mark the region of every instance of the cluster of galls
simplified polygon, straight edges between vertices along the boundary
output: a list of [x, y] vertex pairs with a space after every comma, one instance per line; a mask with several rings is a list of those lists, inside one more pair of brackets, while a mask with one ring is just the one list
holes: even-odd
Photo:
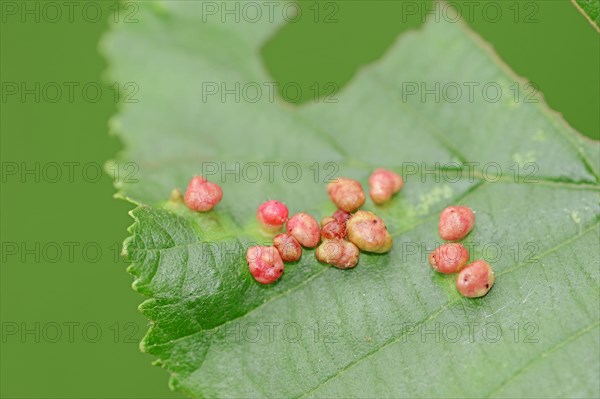
[[[317, 247], [315, 253], [317, 260], [341, 269], [354, 268], [358, 263], [360, 250], [377, 253], [386, 253], [392, 248], [392, 239], [382, 219], [371, 212], [357, 210], [365, 203], [365, 196], [360, 182], [346, 178], [340, 178], [326, 186], [329, 196], [338, 209], [332, 215], [322, 219], [320, 225], [311, 215], [301, 212], [288, 219], [288, 209], [283, 203], [273, 200], [261, 204], [257, 212], [257, 217], [263, 233], [267, 235], [275, 235], [272, 246], [254, 246], [248, 249], [246, 258], [251, 273], [258, 282], [268, 284], [277, 281], [284, 271], [284, 262], [294, 262], [299, 260], [302, 255], [302, 247], [309, 248]], [[370, 196], [376, 204], [383, 204], [402, 188], [402, 178], [393, 172], [378, 168], [370, 177]], [[278, 234], [285, 224], [287, 232]]]
[[[257, 281], [263, 284], [269, 284], [278, 280], [284, 272], [284, 262], [294, 262], [299, 260], [302, 255], [302, 246], [309, 248], [315, 247], [320, 241], [319, 226], [317, 222], [311, 215], [301, 212], [288, 219], [288, 209], [286, 205], [276, 200], [269, 200], [259, 206], [256, 216], [263, 234], [269, 236], [275, 235], [272, 246], [252, 246], [247, 251], [246, 258], [250, 272]], [[287, 233], [279, 233], [285, 224]]]
[[[485, 296], [489, 291], [495, 281], [494, 273], [490, 265], [485, 260], [477, 260], [468, 265], [470, 254], [462, 244], [455, 242], [449, 242], [440, 246], [429, 255], [429, 261], [432, 267], [439, 272], [446, 274], [458, 273], [456, 284], [457, 289], [461, 295], [472, 298]], [[463, 206], [451, 206], [444, 209], [441, 214], [438, 225], [438, 231], [441, 238], [447, 241], [459, 241], [468, 235], [475, 223], [475, 215], [470, 208]]]
[[[323, 218], [320, 224], [309, 214], [300, 212], [288, 219], [288, 207], [277, 200], [270, 200], [260, 205], [257, 212], [257, 219], [264, 235], [273, 236], [273, 246], [253, 246], [248, 249], [246, 257], [251, 274], [260, 283], [269, 284], [278, 280], [284, 272], [284, 262], [297, 262], [302, 255], [302, 247], [309, 248], [317, 247], [315, 253], [317, 260], [341, 269], [354, 268], [358, 263], [360, 252], [386, 253], [392, 248], [392, 239], [382, 219], [371, 212], [359, 210], [366, 198], [361, 185], [358, 181], [347, 178], [340, 178], [326, 186], [329, 196], [338, 209], [332, 216]], [[477, 260], [469, 264], [469, 252], [459, 241], [468, 235], [475, 223], [475, 215], [470, 208], [462, 206], [451, 206], [444, 209], [440, 216], [438, 228], [440, 237], [448, 242], [442, 245], [429, 255], [430, 265], [439, 272], [446, 274], [458, 273], [456, 284], [457, 289], [464, 297], [480, 297], [486, 295], [494, 283], [494, 273], [490, 265], [484, 260]], [[220, 202], [223, 194], [219, 185], [209, 182], [201, 176], [196, 176], [191, 179], [183, 200], [190, 209], [202, 212], [209, 211]], [[380, 205], [391, 199], [404, 186], [401, 176], [391, 171], [380, 168], [374, 171], [369, 178], [370, 196], [374, 203]], [[278, 234], [285, 224], [287, 232]]]

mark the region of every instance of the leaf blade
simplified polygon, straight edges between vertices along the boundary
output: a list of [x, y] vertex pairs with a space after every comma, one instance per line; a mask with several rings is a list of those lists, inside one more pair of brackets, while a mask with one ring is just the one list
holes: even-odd
[[[414, 96], [402, 98], [402, 83], [497, 82], [508, 94], [514, 78], [464, 26], [429, 22], [422, 30], [402, 37], [380, 61], [364, 69], [340, 95], [339, 104], [314, 104], [294, 109], [275, 99], [254, 103], [202, 102], [197, 91], [200, 82], [269, 81], [259, 62], [260, 44], [274, 32], [278, 24], [198, 24], [198, 7], [184, 2], [173, 2], [157, 16], [149, 6], [142, 4], [149, 26], [114, 31], [107, 42], [114, 75], [123, 81], [137, 75], [145, 90], [143, 106], [126, 108], [118, 119], [129, 147], [124, 159], [140, 163], [141, 183], [120, 186], [124, 194], [150, 206], [134, 210], [133, 238], [127, 244], [137, 290], [151, 297], [140, 308], [154, 323], [141, 345], [173, 373], [171, 385], [193, 396], [343, 396], [359, 393], [363, 396], [483, 396], [509, 391], [526, 392], [531, 379], [514, 383], [528, 363], [544, 352], [528, 346], [521, 357], [513, 355], [522, 342], [491, 345], [481, 337], [469, 347], [476, 351], [474, 359], [464, 355], [459, 344], [445, 341], [445, 362], [461, 372], [439, 373], [435, 360], [441, 353], [411, 340], [405, 343], [400, 329], [400, 345], [390, 346], [403, 322], [420, 326], [475, 320], [496, 320], [507, 334], [512, 323], [535, 322], [548, 340], [546, 350], [558, 345], [550, 328], [560, 314], [576, 315], [574, 327], [586, 332], [588, 318], [597, 320], [592, 299], [599, 282], [591, 245], [577, 247], [578, 240], [597, 236], [598, 208], [597, 144], [582, 140], [542, 103], [524, 103], [525, 94], [495, 102], [428, 102]], [[232, 164], [258, 161], [296, 162], [305, 171], [315, 162], [337, 162], [342, 172], [365, 182], [372, 167], [383, 165], [400, 171], [408, 161], [416, 164], [420, 172], [435, 169], [425, 182], [408, 179], [405, 189], [388, 208], [374, 208], [388, 224], [397, 244], [388, 256], [362, 255], [358, 269], [341, 272], [316, 264], [311, 251], [305, 251], [301, 264], [288, 266], [283, 279], [272, 287], [258, 287], [246, 271], [243, 247], [259, 239], [252, 216], [261, 200], [272, 196], [286, 200], [292, 209], [323, 215], [332, 211], [322, 184], [305, 178], [296, 185], [282, 179], [254, 182], [223, 181], [226, 197], [211, 215], [194, 215], [179, 203], [165, 202], [169, 191], [210, 162]], [[466, 242], [476, 245], [473, 256], [485, 256], [478, 243], [497, 244], [504, 255], [494, 262], [499, 278], [490, 295], [476, 302], [458, 298], [451, 279], [433, 274], [423, 258], [424, 248], [409, 256], [410, 244], [433, 245], [436, 241], [435, 214], [448, 203], [465, 202], [478, 211], [478, 225]], [[526, 183], [523, 176], [504, 175], [498, 182], [489, 183], [480, 164], [472, 180], [466, 175], [452, 185], [437, 181], [445, 172], [434, 164], [463, 163], [469, 161], [495, 163], [506, 172], [515, 161], [536, 163], [539, 169], [538, 184]], [[531, 242], [550, 260], [548, 268], [515, 261], [509, 254], [512, 245]], [[558, 273], [566, 259], [554, 257], [553, 247], [579, 258], [580, 269], [565, 277]], [[583, 366], [572, 369], [577, 382], [599, 366], [589, 356]], [[416, 364], [435, 374], [440, 383], [427, 385], [409, 365]], [[272, 342], [265, 334], [276, 327], [304, 333], [297, 342], [280, 332]], [[545, 386], [547, 394], [573, 394], [560, 378]], [[197, 35], [216, 34], [215, 42], [236, 47], [225, 53], [215, 44], [192, 40]], [[134, 67], [144, 51], [155, 50], [144, 74]], [[478, 376], [477, 382], [468, 386], [458, 383], [463, 374]], [[591, 384], [581, 383], [577, 394], [598, 393]], [[157, 79], [167, 66], [177, 65], [175, 73]], [[534, 283], [550, 284], [550, 289], [532, 290]], [[261, 327], [261, 341], [247, 335]], [[515, 206], [513, 199], [528, 200], [527, 207]], [[412, 361], [394, 360], [394, 352]], [[539, 313], [536, 307], [547, 306], [549, 313]], [[244, 146], [236, 146], [242, 131]], [[481, 367], [486, 361], [498, 367]], [[575, 287], [589, 296], [580, 297]], [[234, 258], [224, 258], [229, 249]], [[279, 378], [269, 378], [275, 369]], [[289, 350], [294, 356], [280, 357]]]

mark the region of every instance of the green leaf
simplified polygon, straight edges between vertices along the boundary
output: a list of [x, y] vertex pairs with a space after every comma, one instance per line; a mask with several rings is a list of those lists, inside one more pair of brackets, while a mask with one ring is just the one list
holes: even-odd
[[585, 16], [588, 21], [596, 30], [600, 32], [600, 0], [572, 0], [573, 3], [578, 10]]
[[[597, 377], [600, 371], [599, 326], [599, 146], [576, 133], [500, 61], [481, 40], [460, 23], [431, 19], [418, 31], [406, 33], [393, 44], [383, 58], [361, 70], [337, 96], [337, 102], [318, 102], [296, 107], [265, 94], [255, 102], [212, 96], [203, 101], [202, 82], [228, 85], [271, 82], [260, 57], [260, 49], [284, 22], [279, 12], [275, 21], [221, 23], [221, 18], [206, 18], [200, 1], [139, 2], [138, 24], [116, 24], [102, 43], [114, 79], [139, 85], [138, 103], [126, 104], [111, 125], [127, 145], [117, 165], [137, 164], [137, 182], [119, 182], [119, 194], [138, 204], [125, 248], [136, 290], [149, 297], [140, 309], [153, 323], [140, 346], [172, 374], [171, 387], [197, 397], [590, 397], [600, 396]], [[278, 283], [265, 287], [253, 281], [244, 259], [248, 244], [266, 241], [258, 233], [254, 215], [258, 204], [271, 197], [287, 202], [291, 212], [307, 211], [319, 218], [334, 211], [324, 189], [328, 174], [357, 178], [366, 185], [370, 172], [381, 165], [405, 174], [405, 188], [386, 207], [364, 206], [384, 218], [394, 239], [394, 248], [385, 255], [362, 254], [357, 268], [343, 271], [315, 262], [313, 250], [305, 250], [301, 262], [289, 265]], [[496, 284], [486, 297], [474, 300], [460, 297], [454, 288], [455, 276], [436, 275], [427, 264], [427, 251], [439, 243], [436, 218], [442, 208], [459, 202], [475, 209], [478, 223], [464, 243], [471, 246], [472, 259], [486, 257], [496, 271]], [[169, 194], [173, 188], [185, 188], [190, 176], [212, 170], [239, 172], [208, 177], [222, 185], [225, 198], [210, 214], [193, 213]], [[456, 101], [449, 90], [444, 98], [406, 94], [413, 84], [431, 89], [438, 83], [443, 88], [462, 87], [463, 95]], [[471, 100], [465, 82], [478, 87]], [[495, 87], [503, 96], [492, 102]], [[256, 164], [264, 174], [256, 179]]]

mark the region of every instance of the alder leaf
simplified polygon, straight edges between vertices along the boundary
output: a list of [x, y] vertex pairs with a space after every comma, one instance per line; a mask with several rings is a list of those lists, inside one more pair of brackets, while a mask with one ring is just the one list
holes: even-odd
[[[193, 397], [598, 397], [600, 368], [599, 327], [599, 145], [577, 134], [515, 75], [462, 23], [430, 19], [419, 30], [402, 34], [381, 59], [363, 68], [336, 96], [337, 102], [318, 101], [295, 107], [269, 93], [270, 78], [259, 52], [284, 23], [281, 12], [255, 22], [223, 20], [206, 13], [206, 3], [198, 1], [138, 2], [137, 23], [114, 25], [101, 44], [109, 61], [111, 79], [138, 84], [137, 103], [125, 104], [111, 124], [126, 146], [114, 165], [123, 174], [135, 164], [135, 179], [121, 179], [117, 186], [120, 196], [137, 204], [125, 249], [136, 290], [149, 297], [140, 307], [152, 324], [140, 347], [171, 373], [170, 386]], [[394, 238], [394, 248], [385, 255], [362, 254], [356, 269], [340, 270], [315, 262], [313, 250], [305, 250], [300, 262], [288, 265], [279, 282], [265, 287], [255, 282], [246, 268], [245, 249], [252, 243], [268, 241], [258, 234], [255, 212], [261, 201], [275, 198], [287, 203], [291, 212], [306, 211], [320, 218], [334, 211], [324, 187], [330, 177], [347, 176], [360, 180], [366, 188], [370, 171], [383, 166], [404, 174], [406, 187], [387, 205], [378, 208], [368, 200], [364, 207], [382, 216]], [[437, 215], [449, 204], [466, 204], [476, 211], [477, 225], [465, 241], [473, 259], [486, 258], [496, 270], [496, 284], [486, 297], [466, 300], [455, 291], [455, 276], [436, 275], [427, 264], [427, 253], [438, 244]], [[202, 173], [223, 186], [224, 199], [210, 214], [190, 212], [170, 191], [185, 188], [191, 176]], [[240, 91], [262, 88], [260, 99]], [[223, 98], [214, 89], [235, 89]]]

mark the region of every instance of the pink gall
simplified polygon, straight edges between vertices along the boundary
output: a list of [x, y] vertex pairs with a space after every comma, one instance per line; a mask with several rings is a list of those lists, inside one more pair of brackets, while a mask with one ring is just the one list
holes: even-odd
[[320, 242], [320, 227], [318, 222], [310, 215], [306, 213], [300, 212], [291, 217], [288, 221], [286, 226], [288, 233], [294, 237], [303, 247], [310, 248], [314, 247]]
[[255, 279], [257, 281], [262, 284], [270, 284], [278, 280], [284, 272], [284, 265], [280, 255], [276, 248], [272, 246], [253, 246], [247, 249], [246, 258], [250, 272]]
[[457, 289], [461, 295], [471, 298], [475, 298], [485, 296], [493, 286], [495, 280], [495, 276], [491, 266], [485, 260], [477, 260], [464, 268], [458, 275], [456, 283]]
[[347, 225], [348, 239], [363, 251], [378, 253], [383, 253], [387, 252], [391, 249], [393, 241], [383, 220], [371, 212], [365, 211], [358, 211], [348, 220]]
[[470, 208], [463, 206], [451, 206], [444, 209], [440, 215], [438, 227], [439, 234], [442, 239], [449, 241], [457, 241], [462, 239], [473, 229], [475, 222], [475, 216], [473, 212]]
[[358, 247], [349, 241], [338, 239], [332, 239], [330, 240], [324, 240], [319, 246], [315, 252], [315, 255], [318, 261], [329, 264], [340, 269], [347, 269], [355, 267], [358, 262], [360, 253]]
[[268, 235], [273, 235], [280, 231], [288, 218], [288, 209], [286, 205], [276, 200], [270, 200], [261, 204], [258, 209], [256, 216], [263, 232]]
[[351, 212], [355, 211], [363, 205], [365, 201], [365, 196], [361, 184], [355, 180], [347, 178], [338, 178], [337, 180], [328, 184], [327, 189], [329, 195], [334, 204], [340, 209], [346, 212]]
[[450, 274], [458, 272], [469, 262], [469, 252], [462, 244], [456, 243], [445, 243], [439, 247], [429, 255], [429, 262], [434, 269], [445, 274]]
[[298, 241], [294, 237], [287, 233], [282, 233], [274, 237], [273, 242], [274, 247], [277, 249], [281, 257], [284, 262], [294, 262], [300, 259], [302, 254], [302, 249]]
[[201, 176], [194, 176], [189, 183], [184, 198], [185, 204], [192, 210], [202, 212], [206, 212], [211, 210], [219, 203], [222, 198], [223, 194], [221, 187], [214, 183], [209, 182]]
[[403, 185], [402, 177], [394, 172], [381, 168], [377, 168], [371, 175], [369, 179], [370, 193], [370, 197], [375, 204], [382, 204], [388, 201], [395, 193], [399, 192]]

